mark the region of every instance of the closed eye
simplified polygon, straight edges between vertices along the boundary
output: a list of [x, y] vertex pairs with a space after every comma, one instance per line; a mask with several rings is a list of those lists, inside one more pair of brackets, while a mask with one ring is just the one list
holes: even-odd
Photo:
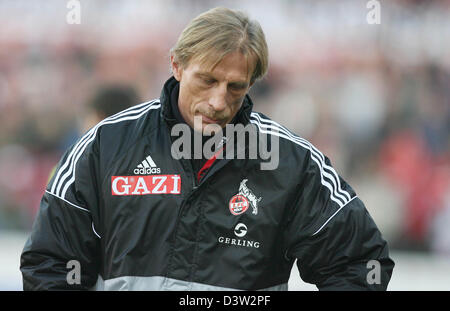
[[215, 83], [216, 81], [216, 80], [208, 78], [204, 78], [206, 79], [202, 79], [205, 84], [210, 85]]
[[199, 74], [201, 75], [198, 75], [199, 78], [202, 83], [207, 85], [211, 85], [215, 83], [216, 81], [215, 79], [207, 75]]
[[243, 90], [247, 88], [247, 84], [241, 83], [230, 83], [229, 86], [230, 89], [235, 91], [239, 91]]

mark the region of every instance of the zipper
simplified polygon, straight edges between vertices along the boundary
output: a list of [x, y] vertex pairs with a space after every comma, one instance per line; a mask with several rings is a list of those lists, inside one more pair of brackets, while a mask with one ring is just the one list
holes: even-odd
[[[192, 183], [192, 189], [189, 193], [184, 199], [179, 209], [175, 225], [170, 256], [168, 269], [166, 275], [168, 278], [172, 268], [173, 262], [174, 252], [178, 231], [179, 225], [185, 205], [190, 201], [190, 199], [197, 190], [199, 186], [196, 181], [196, 177], [192, 170], [187, 171], [183, 164], [182, 165], [185, 172], [191, 175]], [[181, 159], [182, 163], [186, 164], [185, 159]]]

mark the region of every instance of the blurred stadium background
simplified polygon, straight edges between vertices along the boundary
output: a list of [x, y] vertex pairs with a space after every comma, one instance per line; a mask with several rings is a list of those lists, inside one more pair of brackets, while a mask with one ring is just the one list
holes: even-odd
[[[0, 0], [0, 290], [22, 290], [19, 256], [31, 227], [50, 172], [64, 151], [84, 131], [90, 98], [104, 84], [121, 84], [133, 87], [143, 101], [159, 97], [161, 87], [169, 75], [168, 52], [180, 32], [191, 18], [211, 7], [222, 6], [244, 10], [260, 22], [266, 34], [270, 52], [269, 76], [251, 89], [256, 108], [310, 141], [331, 158], [336, 169], [354, 188], [389, 242], [396, 265], [389, 290], [450, 290], [450, 130], [450, 1], [412, 0], [381, 1], [381, 24], [367, 24], [367, 0], [245, 1], [160, 0], [144, 1], [81, 1], [81, 24], [69, 24], [66, 17], [70, 11], [65, 0]], [[289, 288], [293, 290], [315, 290], [313, 286], [301, 282], [294, 268]]]

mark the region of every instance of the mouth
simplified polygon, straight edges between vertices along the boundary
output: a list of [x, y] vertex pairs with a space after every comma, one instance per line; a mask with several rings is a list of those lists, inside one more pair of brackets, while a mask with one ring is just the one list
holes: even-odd
[[220, 120], [216, 119], [213, 119], [206, 116], [202, 114], [201, 113], [202, 121], [203, 123], [212, 124], [220, 124]]

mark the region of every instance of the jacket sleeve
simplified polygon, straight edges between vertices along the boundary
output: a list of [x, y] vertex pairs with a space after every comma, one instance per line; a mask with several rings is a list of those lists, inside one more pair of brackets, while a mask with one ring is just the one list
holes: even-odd
[[356, 195], [352, 188], [341, 178], [331, 166], [329, 159], [313, 148], [308, 154], [306, 163], [302, 169], [301, 178], [298, 184], [297, 197], [290, 215], [287, 230], [287, 256], [291, 259], [296, 259], [301, 278], [306, 282], [314, 284], [321, 290], [386, 290], [393, 271], [394, 263], [389, 257], [387, 242], [383, 239], [379, 230], [360, 199]]
[[94, 285], [98, 277], [99, 261], [100, 236], [95, 230], [98, 221], [97, 212], [97, 158], [93, 142], [81, 140], [68, 150], [62, 158], [43, 195], [38, 213], [33, 225], [31, 234], [28, 239], [21, 254], [20, 267], [23, 277], [23, 290], [78, 290], [89, 289]]

